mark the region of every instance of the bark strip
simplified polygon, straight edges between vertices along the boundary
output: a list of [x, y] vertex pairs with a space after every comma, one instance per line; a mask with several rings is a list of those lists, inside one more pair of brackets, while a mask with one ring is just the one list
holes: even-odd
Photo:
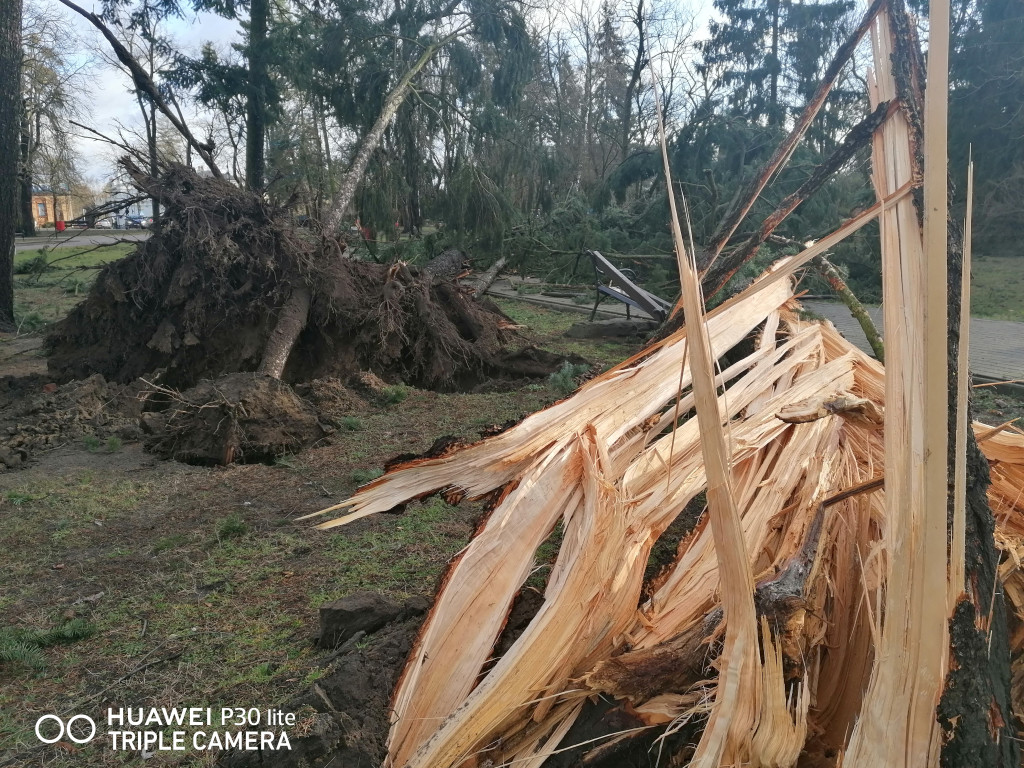
[[852, 291], [835, 266], [823, 255], [819, 255], [813, 262], [822, 276], [836, 294], [850, 310], [852, 315], [859, 323], [875, 356], [879, 361], [884, 363], [884, 343], [868, 312], [858, 298]]

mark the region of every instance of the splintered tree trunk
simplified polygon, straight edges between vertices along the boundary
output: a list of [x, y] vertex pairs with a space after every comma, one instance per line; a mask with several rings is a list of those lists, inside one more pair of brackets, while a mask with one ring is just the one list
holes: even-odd
[[13, 270], [16, 224], [18, 217], [18, 185], [20, 110], [21, 35], [21, 0], [0, 0], [0, 330], [10, 330], [14, 328]]

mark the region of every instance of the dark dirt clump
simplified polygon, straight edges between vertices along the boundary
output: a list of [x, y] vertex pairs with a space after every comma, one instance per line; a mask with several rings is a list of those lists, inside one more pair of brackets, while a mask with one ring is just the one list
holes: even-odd
[[97, 449], [108, 439], [129, 440], [137, 438], [140, 406], [137, 397], [141, 384], [137, 383], [125, 385], [110, 383], [97, 373], [81, 381], [73, 381], [59, 386], [32, 376], [16, 385], [9, 382], [8, 392], [0, 402], [0, 470], [20, 467], [36, 452], [55, 449], [78, 440], [91, 439]]
[[291, 750], [264, 756], [259, 753], [233, 753], [222, 758], [219, 764], [225, 768], [261, 768], [270, 764], [278, 768], [325, 768], [329, 765], [351, 768], [378, 768], [385, 758], [385, 743], [389, 727], [390, 697], [420, 628], [429, 602], [420, 597], [408, 600], [399, 619], [367, 637], [354, 638], [337, 650], [326, 675], [314, 683], [309, 691], [287, 704], [283, 709], [297, 714], [297, 726], [289, 731]]
[[62, 382], [99, 372], [112, 381], [127, 382], [143, 376], [164, 386], [183, 389], [225, 374], [258, 370], [289, 297], [308, 291], [311, 301], [301, 331], [283, 370], [283, 380], [293, 383], [334, 376], [344, 379], [358, 370], [370, 370], [385, 381], [444, 391], [463, 391], [489, 379], [547, 375], [562, 365], [561, 357], [544, 362], [529, 354], [524, 358], [508, 355], [505, 347], [516, 339], [515, 325], [492, 303], [474, 300], [464, 288], [401, 262], [385, 265], [349, 259], [345, 242], [329, 234], [295, 228], [286, 212], [267, 203], [261, 196], [216, 179], [200, 177], [187, 167], [171, 165], [159, 179], [148, 177], [127, 160], [122, 163], [142, 191], [161, 198], [167, 209], [163, 225], [132, 254], [103, 268], [88, 295], [47, 337], [49, 373]]
[[159, 456], [196, 464], [229, 464], [233, 462], [251, 463], [270, 460], [278, 456], [299, 451], [333, 432], [333, 428], [321, 423], [314, 408], [296, 395], [290, 386], [272, 377], [245, 373], [236, 373], [205, 381], [179, 394], [171, 390], [160, 390], [151, 395], [151, 404], [162, 406], [162, 410], [142, 413], [141, 426], [146, 434], [145, 447]]

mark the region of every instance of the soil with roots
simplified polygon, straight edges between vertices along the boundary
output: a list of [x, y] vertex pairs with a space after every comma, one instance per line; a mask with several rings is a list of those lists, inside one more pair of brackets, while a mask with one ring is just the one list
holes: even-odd
[[48, 334], [49, 372], [60, 382], [100, 373], [109, 381], [126, 383], [141, 377], [161, 386], [182, 390], [229, 373], [257, 371], [287, 299], [297, 287], [310, 290], [309, 315], [288, 358], [281, 378], [289, 384], [370, 371], [386, 381], [441, 391], [465, 391], [492, 381], [544, 376], [558, 369], [565, 359], [535, 350], [516, 350], [515, 324], [490, 302], [475, 300], [469, 291], [430, 272], [400, 263], [388, 265], [351, 260], [343, 239], [294, 226], [287, 212], [268, 203], [259, 195], [179, 166], [170, 166], [159, 179], [145, 175], [128, 160], [123, 163], [141, 191], [159, 197], [167, 210], [160, 228], [132, 254], [103, 268], [88, 297]]
[[[139, 408], [147, 448], [160, 456], [201, 464], [265, 461], [317, 444], [336, 429], [317, 402], [308, 402], [293, 389], [326, 380], [351, 383], [373, 399], [389, 386], [404, 385], [443, 392], [485, 391], [521, 385], [559, 370], [569, 359], [523, 343], [514, 323], [497, 306], [454, 282], [460, 270], [365, 262], [351, 258], [345, 241], [330, 234], [296, 226], [286, 209], [269, 204], [262, 196], [180, 166], [169, 166], [159, 178], [147, 175], [126, 159], [122, 164], [140, 190], [161, 200], [166, 212], [159, 228], [131, 254], [102, 268], [87, 298], [51, 330], [46, 339], [49, 375], [60, 384], [100, 375], [112, 387], [128, 385], [146, 393]], [[296, 317], [295, 345], [284, 351], [281, 378], [263, 375], [273, 346], [289, 335], [281, 330]], [[292, 296], [309, 295], [309, 308], [296, 314]], [[8, 458], [14, 464], [28, 457], [24, 451]], [[452, 250], [456, 268], [465, 256]]]

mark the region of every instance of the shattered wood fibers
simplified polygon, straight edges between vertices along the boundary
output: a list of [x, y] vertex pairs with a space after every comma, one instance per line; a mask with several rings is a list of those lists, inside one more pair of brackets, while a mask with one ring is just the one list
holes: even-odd
[[[620, 699], [651, 727], [707, 714], [715, 674], [681, 681], [650, 660], [650, 652], [675, 648], [712, 656], [716, 641], [708, 636], [722, 614], [718, 564], [710, 527], [702, 522], [681, 545], [674, 563], [641, 596], [648, 555], [656, 539], [707, 483], [693, 405], [685, 328], [653, 348], [585, 385], [578, 393], [492, 438], [442, 457], [410, 462], [363, 489], [345, 504], [351, 520], [451, 486], [475, 496], [505, 488], [483, 528], [454, 563], [396, 691], [388, 757], [393, 766], [541, 765], [579, 714], [584, 700], [598, 692]], [[745, 546], [754, 578], [762, 647], [761, 681], [772, 725], [751, 746], [746, 765], [793, 765], [801, 750], [825, 755], [843, 749], [859, 714], [884, 611], [886, 506], [878, 488], [826, 505], [833, 496], [884, 475], [883, 433], [871, 420], [822, 407], [816, 420], [790, 423], [777, 416], [796, 405], [860, 397], [882, 410], [885, 384], [881, 365], [846, 342], [831, 326], [800, 321], [786, 280], [748, 293], [708, 321], [710, 343], [717, 358], [766, 321], [779, 329], [717, 378], [728, 385], [718, 397]], [[1024, 581], [1015, 565], [1024, 553], [1024, 436], [976, 425], [977, 436], [992, 465], [991, 499], [999, 524], [999, 547], [1007, 554], [1002, 576], [1014, 605], [1024, 614]], [[538, 614], [509, 651], [481, 677], [512, 602], [534, 565], [534, 553], [560, 519], [566, 531]], [[677, 642], [695, 631], [704, 639], [695, 645]], [[673, 668], [697, 661], [676, 656]]]

